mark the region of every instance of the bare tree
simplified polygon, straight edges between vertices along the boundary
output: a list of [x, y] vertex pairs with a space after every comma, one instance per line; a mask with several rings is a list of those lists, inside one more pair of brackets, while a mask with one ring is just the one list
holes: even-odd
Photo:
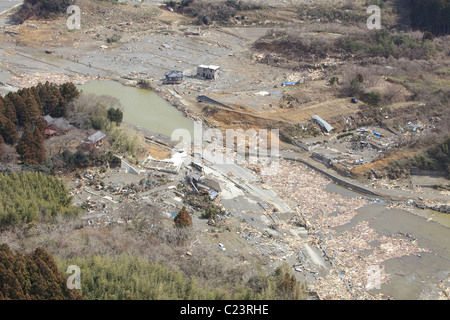
[[96, 129], [101, 129], [106, 126], [108, 119], [108, 108], [121, 109], [121, 105], [120, 100], [112, 96], [104, 95], [99, 96], [94, 94], [82, 94], [70, 103], [67, 108], [68, 117], [69, 121], [80, 128], [87, 129], [94, 127]]

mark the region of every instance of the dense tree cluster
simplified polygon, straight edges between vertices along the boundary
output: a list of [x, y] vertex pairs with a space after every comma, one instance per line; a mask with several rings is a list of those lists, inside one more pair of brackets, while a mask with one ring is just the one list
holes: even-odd
[[417, 28], [423, 31], [429, 31], [436, 35], [450, 34], [450, 0], [408, 0], [411, 8], [410, 19], [413, 28]]
[[[41, 83], [36, 86], [19, 90], [16, 92], [10, 92], [4, 97], [0, 97], [0, 143], [8, 144], [12, 146], [17, 143], [16, 148], [21, 160], [28, 163], [42, 163], [45, 159], [44, 136], [47, 125], [42, 115], [49, 115], [53, 117], [61, 117], [66, 115], [68, 103], [78, 96], [79, 92], [73, 83], [68, 82], [61, 85], [52, 84], [46, 81], [45, 85]], [[22, 130], [23, 132], [21, 139], [19, 134]]]
[[20, 223], [31, 223], [44, 218], [49, 218], [58, 214], [75, 215], [78, 209], [72, 206], [72, 200], [67, 189], [62, 181], [54, 177], [40, 173], [15, 173], [8, 175], [0, 174], [0, 226], [9, 225], [14, 225]]
[[28, 19], [32, 17], [41, 18], [46, 19], [51, 18], [61, 13], [65, 13], [68, 7], [76, 1], [73, 0], [25, 0], [23, 4], [19, 10], [12, 16], [13, 21], [17, 23], [21, 24]]
[[114, 122], [118, 125], [120, 125], [122, 123], [123, 117], [123, 113], [120, 108], [114, 108], [110, 107], [107, 111], [107, 115], [110, 122]]
[[67, 288], [66, 279], [64, 275], [60, 272], [52, 256], [44, 249], [38, 248], [32, 253], [25, 255], [19, 253], [15, 254], [7, 244], [0, 244], [0, 300], [78, 300], [82, 299], [80, 293], [75, 289], [71, 290]]

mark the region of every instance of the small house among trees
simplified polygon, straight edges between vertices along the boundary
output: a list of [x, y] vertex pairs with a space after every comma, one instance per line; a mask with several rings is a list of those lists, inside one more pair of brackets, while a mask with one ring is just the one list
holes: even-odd
[[54, 118], [49, 115], [47, 115], [43, 117], [44, 119], [47, 123], [48, 128], [61, 134], [64, 134], [70, 132], [70, 131], [73, 127], [74, 126], [70, 125], [69, 121], [63, 117], [59, 118]]
[[106, 136], [107, 135], [100, 131], [97, 131], [97, 132], [90, 136], [86, 139], [82, 141], [82, 144], [84, 148], [89, 149], [94, 148], [100, 146], [104, 143], [104, 139]]

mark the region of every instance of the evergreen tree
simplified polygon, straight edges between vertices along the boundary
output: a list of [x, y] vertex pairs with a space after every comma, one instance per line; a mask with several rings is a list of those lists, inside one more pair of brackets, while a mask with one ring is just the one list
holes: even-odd
[[4, 108], [4, 113], [3, 113], [7, 119], [8, 119], [15, 125], [17, 125], [18, 121], [17, 120], [17, 116], [15, 108], [13, 103], [7, 98], [5, 98], [3, 102]]
[[35, 122], [36, 127], [42, 135], [43, 137], [46, 130], [48, 126], [46, 121], [45, 120], [42, 116], [40, 116], [35, 120], [34, 124]]
[[4, 143], [6, 143], [12, 145], [18, 140], [18, 133], [15, 125], [5, 116], [1, 114], [0, 115], [0, 134], [3, 138]]
[[27, 108], [25, 102], [24, 102], [22, 97], [17, 93], [13, 92], [9, 92], [6, 96], [11, 102], [16, 112], [17, 122], [18, 125], [23, 126], [25, 123], [25, 119], [27, 118], [26, 114], [27, 112]]
[[409, 0], [407, 4], [411, 7], [410, 18], [413, 27], [425, 31], [429, 31], [436, 35], [450, 34], [450, 0]]
[[71, 101], [77, 97], [80, 93], [76, 87], [72, 82], [65, 82], [67, 83], [63, 83], [60, 87], [60, 91], [65, 103], [67, 103]]
[[18, 153], [21, 161], [34, 164], [41, 163], [45, 161], [45, 157], [46, 153], [44, 145], [44, 136], [37, 126], [33, 125], [34, 127], [32, 131], [31, 125], [27, 125], [23, 135], [16, 147]]
[[118, 125], [120, 125], [123, 119], [123, 112], [118, 108], [115, 109], [111, 107], [112, 108], [109, 108], [107, 112], [109, 121], [114, 122]]
[[42, 101], [43, 104], [42, 109], [43, 107], [43, 113], [46, 115], [50, 115], [53, 117], [59, 114], [58, 110], [59, 102], [58, 98], [55, 94], [48, 86], [46, 82], [46, 89], [45, 89]]
[[40, 130], [40, 128], [36, 123], [35, 129], [33, 133], [33, 139], [35, 155], [36, 162], [41, 163], [43, 163], [46, 159], [46, 150], [44, 144], [45, 137], [44, 132]]
[[23, 92], [22, 97], [26, 106], [25, 112], [24, 115], [24, 124], [26, 124], [34, 122], [41, 114], [40, 108], [33, 95], [31, 91], [27, 90], [27, 91]]
[[185, 207], [183, 206], [182, 210], [180, 211], [174, 219], [175, 226], [178, 228], [187, 227], [193, 226], [192, 225], [192, 218]]
[[76, 289], [72, 290], [68, 289], [66, 283], [66, 278], [59, 270], [52, 256], [44, 249], [38, 248], [32, 253], [27, 255], [16, 254], [11, 250], [7, 244], [0, 244], [0, 299], [27, 300], [78, 300], [83, 299]]

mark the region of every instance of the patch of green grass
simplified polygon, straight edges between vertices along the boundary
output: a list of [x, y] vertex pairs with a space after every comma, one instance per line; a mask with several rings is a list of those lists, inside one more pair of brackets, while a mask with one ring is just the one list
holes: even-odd
[[450, 79], [442, 79], [428, 75], [418, 77], [409, 75], [407, 76], [391, 76], [387, 78], [387, 81], [394, 83], [400, 84], [404, 86], [409, 90], [416, 94], [425, 93], [438, 93], [448, 91], [450, 87]]

